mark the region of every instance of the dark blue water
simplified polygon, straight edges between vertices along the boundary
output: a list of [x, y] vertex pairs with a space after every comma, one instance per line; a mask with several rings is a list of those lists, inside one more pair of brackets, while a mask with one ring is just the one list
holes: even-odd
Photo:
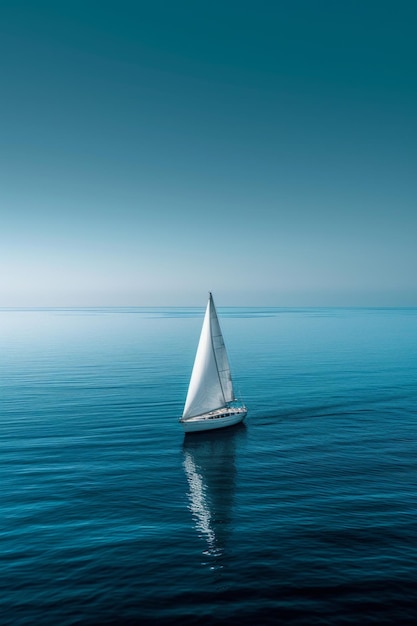
[[0, 624], [222, 624], [415, 624], [417, 620], [417, 309], [218, 309], [237, 387], [250, 410], [246, 425], [215, 433], [184, 436], [179, 422], [203, 316], [202, 309], [108, 309], [0, 310], [0, 545]]

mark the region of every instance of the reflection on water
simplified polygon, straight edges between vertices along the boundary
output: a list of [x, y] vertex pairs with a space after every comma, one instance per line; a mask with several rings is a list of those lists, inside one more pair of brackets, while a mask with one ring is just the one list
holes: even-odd
[[242, 423], [230, 429], [211, 432], [185, 435], [183, 449], [183, 464], [189, 487], [188, 496], [190, 509], [198, 536], [205, 540], [205, 546], [204, 554], [215, 559], [217, 567], [221, 567], [220, 561], [225, 552], [232, 516], [236, 474], [235, 458], [237, 444], [246, 436], [246, 427]]

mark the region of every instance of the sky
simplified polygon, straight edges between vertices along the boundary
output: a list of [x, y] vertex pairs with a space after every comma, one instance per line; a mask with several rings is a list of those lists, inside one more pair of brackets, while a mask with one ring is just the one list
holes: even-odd
[[417, 43], [416, 39], [417, 5], [414, 1], [255, 0], [50, 1], [1, 1], [0, 12], [0, 306], [204, 306], [209, 289], [221, 306], [417, 306]]

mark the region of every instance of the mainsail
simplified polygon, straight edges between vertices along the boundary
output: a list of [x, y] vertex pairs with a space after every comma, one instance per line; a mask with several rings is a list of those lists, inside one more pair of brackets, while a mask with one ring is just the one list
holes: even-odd
[[228, 359], [213, 299], [210, 293], [191, 378], [183, 414], [183, 418], [197, 416], [222, 407], [234, 400], [234, 395]]

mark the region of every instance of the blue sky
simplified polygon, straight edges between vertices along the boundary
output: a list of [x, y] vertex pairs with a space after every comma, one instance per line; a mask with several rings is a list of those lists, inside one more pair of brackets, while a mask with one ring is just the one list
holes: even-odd
[[0, 155], [0, 306], [204, 305], [208, 289], [214, 292], [219, 305], [417, 305], [417, 120], [416, 25], [417, 7], [414, 2], [257, 1], [97, 2], [18, 2], [0, 3], [1, 130]]

